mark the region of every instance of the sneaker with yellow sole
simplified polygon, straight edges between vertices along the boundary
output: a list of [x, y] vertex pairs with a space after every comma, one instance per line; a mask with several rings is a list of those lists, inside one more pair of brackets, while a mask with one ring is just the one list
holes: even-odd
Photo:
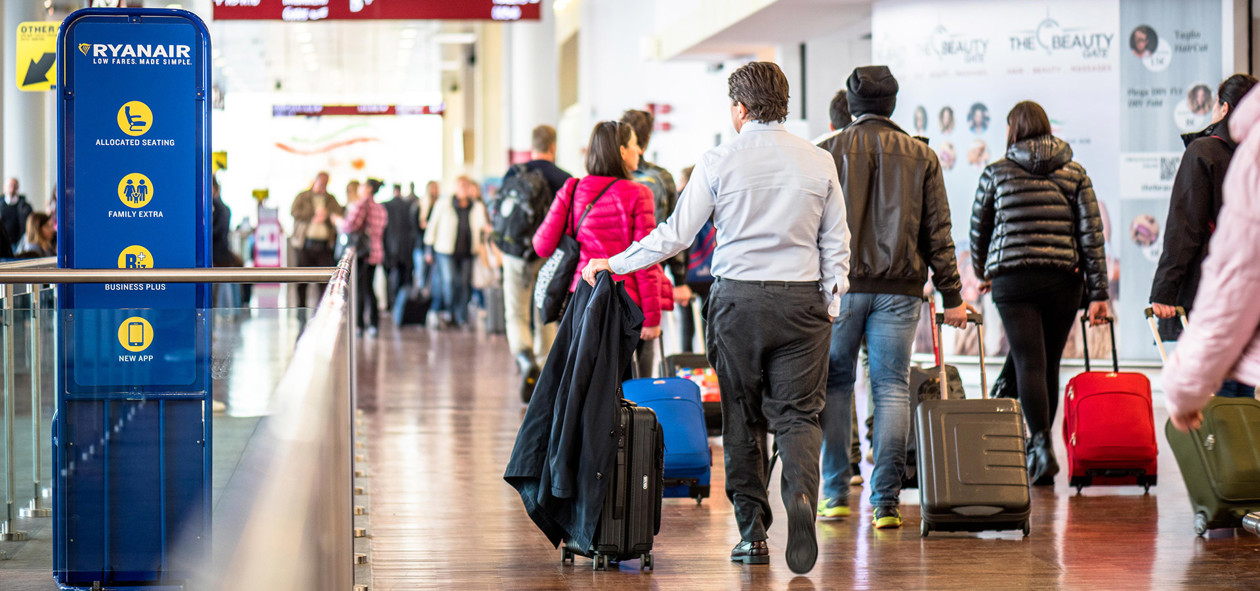
[[846, 517], [851, 515], [851, 509], [847, 504], [847, 500], [831, 498], [820, 499], [817, 515], [822, 518], [839, 518]]
[[876, 529], [900, 528], [902, 525], [902, 520], [898, 508], [894, 507], [878, 507], [874, 510], [872, 522]]

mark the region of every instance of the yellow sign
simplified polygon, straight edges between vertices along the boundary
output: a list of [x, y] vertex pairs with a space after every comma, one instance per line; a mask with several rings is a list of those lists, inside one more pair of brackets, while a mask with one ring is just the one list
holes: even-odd
[[120, 108], [117, 114], [117, 122], [121, 130], [129, 136], [139, 136], [145, 134], [150, 128], [153, 122], [153, 116], [151, 111], [145, 103], [138, 101], [129, 101]]
[[130, 173], [120, 180], [117, 190], [118, 196], [123, 203], [132, 209], [145, 207], [152, 199], [154, 195], [154, 186], [147, 176], [139, 173]]
[[151, 324], [142, 317], [130, 317], [121, 324], [118, 331], [118, 338], [122, 347], [131, 352], [141, 352], [145, 350], [153, 343], [153, 330]]
[[133, 245], [124, 249], [120, 254], [118, 258], [118, 269], [150, 269], [154, 268], [154, 262], [151, 254], [145, 247], [138, 245]]
[[227, 167], [227, 152], [225, 151], [212, 152], [212, 173], [216, 173], [221, 170], [225, 170]]
[[60, 24], [55, 22], [36, 22], [19, 23], [17, 30], [15, 55], [17, 60], [16, 79], [17, 87], [23, 91], [45, 91], [51, 89], [56, 76], [55, 64], [57, 35]]

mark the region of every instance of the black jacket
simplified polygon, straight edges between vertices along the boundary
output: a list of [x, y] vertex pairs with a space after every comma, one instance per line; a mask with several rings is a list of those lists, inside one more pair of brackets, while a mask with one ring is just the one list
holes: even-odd
[[848, 226], [851, 232], [850, 291], [856, 293], [874, 293], [922, 296], [930, 265], [935, 286], [942, 294], [946, 308], [962, 305], [961, 284], [951, 232], [949, 207], [938, 157], [926, 144], [906, 133], [888, 118], [866, 113], [833, 137], [823, 141], [819, 146], [833, 154], [846, 202]]
[[383, 203], [388, 218], [383, 239], [385, 255], [384, 264], [385, 268], [410, 267], [413, 263], [413, 252], [416, 246], [420, 231], [417, 204], [405, 197], [400, 196]]
[[1187, 311], [1191, 308], [1199, 283], [1202, 264], [1208, 253], [1208, 244], [1215, 227], [1218, 214], [1222, 204], [1222, 189], [1225, 175], [1236, 146], [1228, 131], [1228, 118], [1198, 133], [1182, 135], [1186, 145], [1173, 185], [1165, 227], [1163, 250], [1155, 275], [1149, 300], [1154, 303], [1183, 306]]
[[608, 272], [601, 272], [594, 288], [581, 281], [562, 320], [551, 352], [543, 368], [516, 439], [504, 477], [519, 493], [530, 517], [555, 546], [567, 538], [575, 547], [586, 548], [591, 544], [615, 460], [614, 424], [620, 401], [619, 386], [628, 373], [644, 318], [621, 282], [614, 282]]
[[24, 195], [19, 195], [15, 204], [9, 206], [4, 195], [0, 195], [0, 222], [4, 225], [6, 233], [9, 239], [11, 248], [16, 249], [25, 234], [27, 219], [32, 213], [33, 209]]
[[1018, 142], [1008, 148], [1006, 157], [987, 166], [981, 177], [971, 220], [971, 260], [977, 276], [989, 279], [1007, 272], [1040, 269], [1084, 273], [1086, 300], [1107, 301], [1108, 282], [1101, 215], [1089, 176], [1081, 165], [1073, 161], [1071, 147], [1061, 139], [1046, 135]]
[[215, 267], [234, 266], [239, 266], [239, 259], [232, 251], [230, 247], [230, 228], [231, 210], [220, 197], [216, 196], [212, 198], [212, 262]]

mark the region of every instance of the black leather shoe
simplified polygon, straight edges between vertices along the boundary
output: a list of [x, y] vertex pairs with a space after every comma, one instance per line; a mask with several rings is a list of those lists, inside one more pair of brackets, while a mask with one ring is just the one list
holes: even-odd
[[742, 541], [731, 550], [731, 561], [747, 564], [769, 564], [769, 550], [766, 540], [752, 542], [746, 541]]
[[1027, 459], [1030, 482], [1035, 486], [1054, 486], [1054, 477], [1059, 471], [1059, 467], [1055, 458], [1051, 441], [1048, 432], [1042, 431], [1033, 435], [1029, 442], [1027, 451], [1028, 455]]
[[815, 511], [804, 495], [800, 494], [791, 499], [786, 508], [788, 519], [788, 541], [786, 551], [786, 560], [789, 567], [794, 573], [801, 574], [809, 572], [815, 564], [818, 552], [818, 547], [814, 521]]

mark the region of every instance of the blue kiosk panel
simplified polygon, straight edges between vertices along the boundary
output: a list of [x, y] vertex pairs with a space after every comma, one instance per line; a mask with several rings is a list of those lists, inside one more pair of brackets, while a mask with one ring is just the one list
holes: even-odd
[[[59, 287], [57, 415], [54, 421], [54, 577], [63, 588], [182, 587], [208, 565], [210, 524], [210, 286], [156, 283], [69, 285]], [[59, 212], [60, 268], [125, 269], [210, 267], [209, 114], [209, 34], [198, 17], [186, 11], [158, 9], [84, 9], [71, 14], [62, 25], [58, 46]]]

